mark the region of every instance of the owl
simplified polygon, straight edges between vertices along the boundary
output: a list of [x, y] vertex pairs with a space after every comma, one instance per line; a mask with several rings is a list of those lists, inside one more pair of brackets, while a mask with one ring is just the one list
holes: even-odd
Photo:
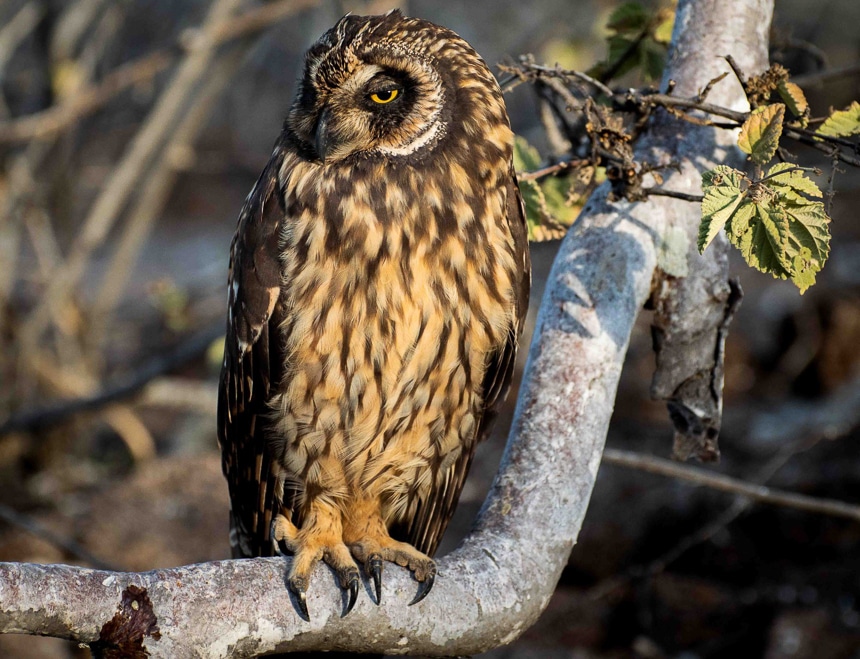
[[344, 616], [355, 605], [362, 570], [374, 583], [376, 603], [380, 602], [383, 565], [389, 561], [409, 569], [418, 583], [414, 604], [429, 593], [437, 571], [433, 555], [454, 510], [473, 457], [509, 387], [529, 296], [530, 268], [524, 211], [512, 163], [513, 138], [499, 86], [484, 62], [464, 40], [448, 29], [392, 11], [382, 16], [345, 16], [309, 49], [293, 103], [269, 161], [245, 203], [231, 247], [225, 356], [219, 387], [218, 436], [231, 498], [231, 542], [234, 557], [269, 555], [284, 546], [293, 556], [287, 581], [302, 614], [309, 619], [306, 594], [313, 567], [321, 559], [335, 571], [348, 596]]

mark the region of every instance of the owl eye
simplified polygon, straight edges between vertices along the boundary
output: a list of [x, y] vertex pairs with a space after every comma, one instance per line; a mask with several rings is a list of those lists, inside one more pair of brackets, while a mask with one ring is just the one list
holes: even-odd
[[397, 98], [400, 92], [398, 88], [391, 88], [372, 93], [369, 96], [372, 101], [378, 104], [386, 104], [391, 102]]

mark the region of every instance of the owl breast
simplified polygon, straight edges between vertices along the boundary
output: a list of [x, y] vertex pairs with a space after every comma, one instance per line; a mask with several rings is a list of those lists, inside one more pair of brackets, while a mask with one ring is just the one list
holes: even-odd
[[[287, 357], [282, 393], [273, 400], [278, 436], [273, 441], [276, 459], [288, 478], [313, 497], [343, 499], [358, 493], [381, 499], [386, 522], [408, 516], [432, 486], [433, 474], [441, 474], [474, 442], [483, 401], [481, 387], [489, 355], [504, 343], [512, 325], [514, 248], [505, 215], [507, 201], [503, 172], [489, 172], [472, 186], [462, 164], [440, 157], [432, 170], [367, 158], [341, 166], [322, 165], [288, 155], [281, 169], [287, 218], [281, 240], [283, 322], [280, 327]], [[409, 198], [404, 191], [421, 192]]]

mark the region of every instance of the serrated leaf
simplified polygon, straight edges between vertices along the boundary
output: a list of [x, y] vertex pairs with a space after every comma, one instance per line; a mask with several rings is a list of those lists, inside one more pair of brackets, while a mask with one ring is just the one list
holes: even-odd
[[810, 179], [806, 175], [803, 169], [790, 163], [778, 163], [769, 169], [763, 183], [769, 186], [780, 194], [793, 198], [798, 196], [802, 199], [808, 198], [821, 199], [822, 193], [819, 187]]
[[731, 219], [745, 198], [745, 192], [741, 188], [742, 173], [727, 166], [721, 165], [712, 170], [703, 173], [703, 184], [702, 219], [700, 223], [697, 246], [701, 254], [719, 232]]
[[799, 254], [804, 253], [804, 268], [812, 270], [813, 274], [821, 269], [829, 256], [830, 233], [829, 228], [830, 219], [822, 202], [822, 193], [816, 184], [799, 168], [787, 163], [781, 163], [771, 168], [762, 183], [777, 193], [776, 203], [780, 206], [789, 218], [789, 238], [788, 255], [793, 261]]
[[821, 270], [808, 258], [809, 254], [805, 251], [803, 251], [793, 258], [791, 280], [798, 288], [801, 295], [811, 286], [815, 284], [817, 271]]
[[789, 82], [785, 80], [781, 80], [778, 85], [777, 90], [790, 112], [797, 117], [801, 117], [806, 114], [809, 106], [802, 89], [794, 83]]
[[779, 139], [782, 133], [785, 110], [785, 105], [778, 103], [754, 109], [749, 117], [743, 124], [738, 141], [738, 145], [744, 152], [748, 153], [753, 161], [758, 164], [765, 164], [773, 158], [779, 145]]
[[822, 202], [812, 202], [804, 205], [786, 204], [785, 211], [790, 220], [789, 228], [792, 251], [809, 250], [809, 259], [817, 265], [817, 270], [821, 269], [829, 256], [830, 242], [829, 219]]
[[638, 2], [627, 2], [614, 10], [610, 16], [607, 25], [608, 28], [617, 32], [629, 32], [640, 31], [647, 26], [649, 19], [649, 12]]
[[740, 250], [742, 255], [749, 265], [763, 272], [770, 273], [777, 277], [785, 278], [789, 276], [788, 268], [785, 267], [786, 257], [784, 246], [787, 241], [787, 217], [777, 209], [769, 208], [763, 204], [751, 204], [747, 207], [754, 209], [749, 225], [745, 231], [739, 231], [740, 227], [734, 227], [727, 233], [730, 241]]
[[823, 136], [842, 137], [846, 137], [860, 133], [860, 103], [854, 101], [845, 111], [834, 111], [819, 128], [816, 133]]

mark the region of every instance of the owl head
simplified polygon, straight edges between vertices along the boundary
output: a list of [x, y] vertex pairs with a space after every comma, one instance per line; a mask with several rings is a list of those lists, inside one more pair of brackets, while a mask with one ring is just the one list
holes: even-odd
[[487, 128], [501, 124], [508, 134], [499, 136], [509, 142], [509, 125], [498, 85], [484, 62], [468, 44], [453, 32], [424, 20], [406, 17], [395, 10], [381, 16], [345, 16], [308, 50], [295, 99], [285, 125], [286, 133], [296, 141], [308, 158], [331, 166], [360, 156], [419, 160], [448, 142], [457, 141], [468, 151], [469, 141], [488, 139]]

